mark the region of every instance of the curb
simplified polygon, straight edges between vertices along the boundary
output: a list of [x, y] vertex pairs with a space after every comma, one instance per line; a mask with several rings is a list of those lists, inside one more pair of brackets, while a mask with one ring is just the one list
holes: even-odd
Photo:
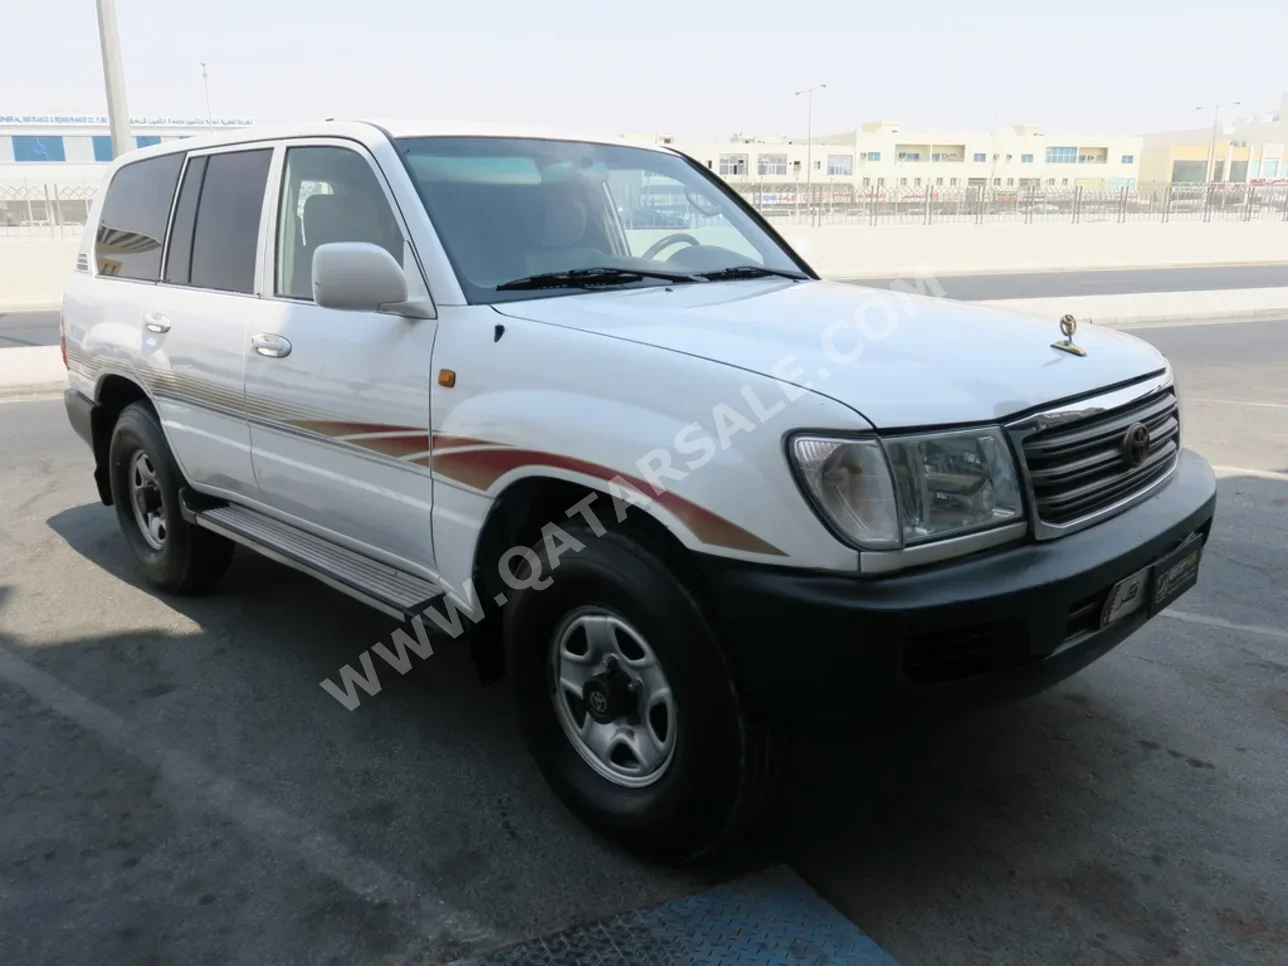
[[22, 398], [48, 395], [55, 392], [60, 393], [69, 386], [69, 375], [61, 356], [59, 345], [49, 346], [17, 346], [0, 349], [0, 399]]
[[1132, 326], [1163, 325], [1185, 323], [1214, 323], [1262, 320], [1288, 319], [1288, 305], [1283, 307], [1242, 310], [1217, 313], [1210, 312], [1192, 313], [1181, 313], [1093, 318], [1089, 317], [1080, 317], [1077, 321], [1108, 328], [1113, 327]]
[[6, 303], [0, 302], [0, 315], [13, 313], [28, 312], [56, 311], [61, 308], [61, 301], [45, 301], [41, 302], [21, 303]]
[[[1138, 264], [1128, 264], [1073, 266], [1066, 264], [1042, 266], [1027, 266], [1016, 268], [970, 268], [937, 270], [935, 274], [942, 277], [968, 277], [1002, 275], [1059, 274], [1087, 272], [1124, 272], [1158, 270], [1283, 266], [1285, 262], [1281, 259], [1274, 260], [1226, 262], [1220, 261], [1188, 262], [1154, 262]], [[824, 275], [829, 280], [858, 282], [899, 278], [910, 280], [919, 276], [909, 273], [902, 274], [880, 273]]]
[[11, 386], [0, 386], [0, 402], [12, 402], [33, 401], [41, 399], [56, 398], [62, 395], [68, 388], [67, 381], [40, 384]]

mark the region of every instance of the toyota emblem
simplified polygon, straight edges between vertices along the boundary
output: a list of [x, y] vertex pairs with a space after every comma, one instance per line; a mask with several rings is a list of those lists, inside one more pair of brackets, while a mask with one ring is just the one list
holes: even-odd
[[1136, 423], [1129, 428], [1124, 439], [1122, 449], [1124, 462], [1130, 467], [1137, 467], [1144, 463], [1150, 453], [1150, 435], [1148, 427], [1142, 423]]
[[591, 692], [588, 699], [590, 706], [595, 713], [601, 715], [607, 710], [608, 702], [606, 696], [598, 690]]

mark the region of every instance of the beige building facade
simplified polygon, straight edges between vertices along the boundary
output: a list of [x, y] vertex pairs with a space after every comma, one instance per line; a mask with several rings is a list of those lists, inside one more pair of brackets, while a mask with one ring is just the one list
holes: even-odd
[[736, 135], [726, 141], [694, 142], [663, 135], [627, 135], [633, 139], [669, 144], [710, 168], [731, 184], [802, 183], [847, 185], [863, 188], [899, 187], [904, 189], [989, 187], [1005, 190], [1034, 186], [1110, 190], [1134, 186], [1140, 178], [1141, 137], [1046, 131], [1038, 124], [1015, 124], [993, 131], [910, 130], [893, 121], [872, 121], [852, 131], [800, 139]]
[[1149, 181], [1191, 184], [1208, 181], [1228, 183], [1262, 183], [1288, 180], [1288, 93], [1284, 93], [1276, 110], [1231, 118], [1217, 125], [1215, 136], [1212, 124], [1188, 129], [1148, 134], [1143, 137], [1141, 179]]

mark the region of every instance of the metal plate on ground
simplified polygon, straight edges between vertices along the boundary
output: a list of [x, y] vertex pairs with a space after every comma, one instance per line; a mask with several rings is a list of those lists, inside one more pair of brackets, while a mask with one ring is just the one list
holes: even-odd
[[502, 949], [485, 956], [458, 961], [451, 966], [675, 966], [881, 966], [897, 966], [897, 962], [789, 870], [777, 868], [740, 879], [706, 893], [623, 914]]

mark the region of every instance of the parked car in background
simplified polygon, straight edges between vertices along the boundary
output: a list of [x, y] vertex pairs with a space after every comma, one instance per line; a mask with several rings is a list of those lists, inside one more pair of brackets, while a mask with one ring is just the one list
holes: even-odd
[[647, 206], [637, 206], [619, 210], [624, 229], [669, 228], [689, 228], [689, 217], [685, 212], [676, 209]]

